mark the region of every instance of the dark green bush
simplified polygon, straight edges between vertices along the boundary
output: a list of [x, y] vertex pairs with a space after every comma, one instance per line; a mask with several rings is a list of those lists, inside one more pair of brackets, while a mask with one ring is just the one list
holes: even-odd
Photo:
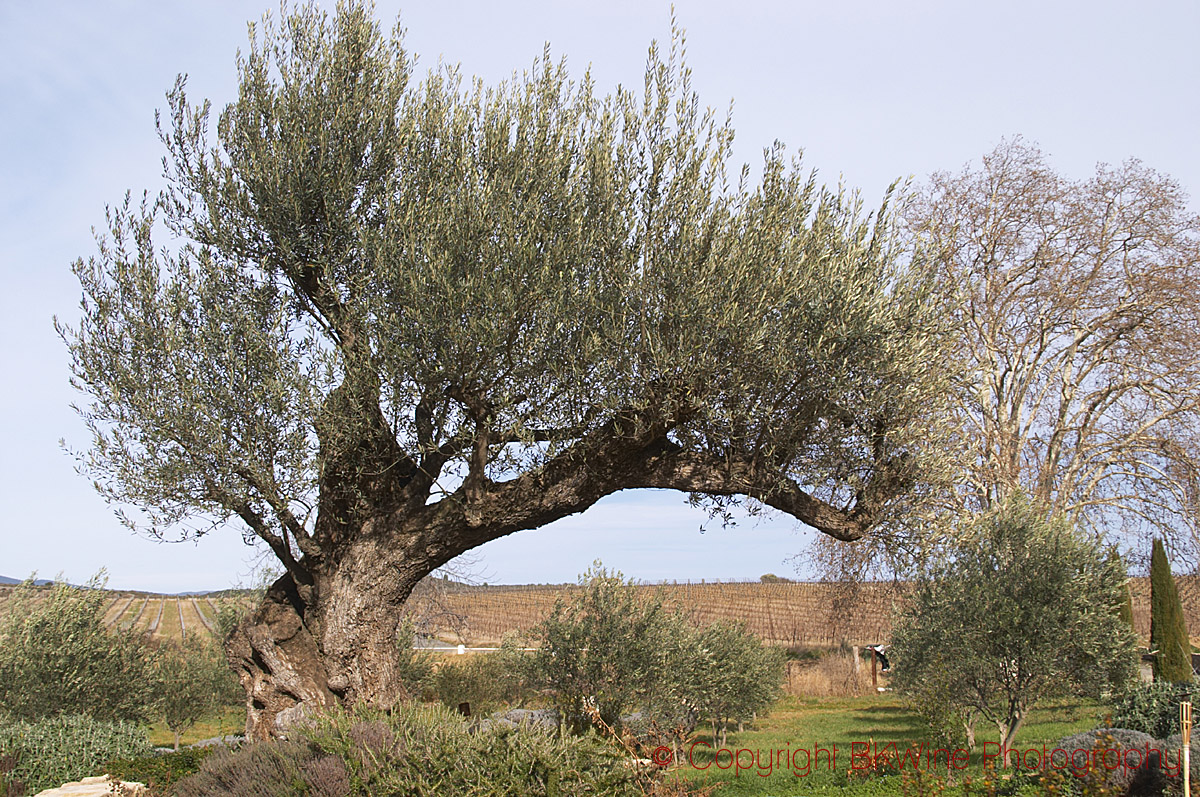
[[107, 722], [76, 715], [61, 715], [36, 722], [14, 722], [0, 725], [0, 751], [6, 757], [11, 757], [13, 765], [6, 779], [23, 784], [26, 793], [30, 794], [71, 781], [101, 773], [109, 760], [149, 755], [152, 751], [144, 730], [136, 724], [121, 722]]
[[1157, 739], [1163, 739], [1179, 731], [1179, 702], [1186, 700], [1191, 700], [1196, 691], [1196, 685], [1192, 683], [1172, 683], [1168, 681], [1159, 681], [1148, 684], [1139, 684], [1127, 690], [1113, 701], [1112, 722], [1114, 726], [1143, 732]]
[[1153, 542], [1150, 573], [1151, 589], [1151, 629], [1150, 640], [1151, 648], [1157, 652], [1154, 661], [1154, 680], [1188, 684], [1194, 682], [1190, 658], [1191, 647], [1184, 613], [1162, 540], [1156, 538]]
[[199, 771], [202, 762], [214, 752], [214, 747], [183, 748], [170, 753], [129, 758], [114, 759], [105, 766], [104, 773], [125, 781], [142, 783], [156, 791], [160, 791]]

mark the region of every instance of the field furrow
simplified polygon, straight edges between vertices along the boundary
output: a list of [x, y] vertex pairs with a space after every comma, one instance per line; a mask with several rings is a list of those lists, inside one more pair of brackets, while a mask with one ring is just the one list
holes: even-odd
[[123, 597], [119, 595], [115, 595], [104, 615], [103, 619], [103, 623], [106, 627], [111, 628], [115, 627], [118, 621], [133, 602], [134, 596]]
[[161, 597], [152, 599], [149, 612], [148, 610], [143, 619], [144, 625], [138, 626], [149, 635], [153, 637], [156, 633], [161, 621], [165, 600]]
[[212, 634], [209, 626], [200, 615], [194, 599], [190, 598], [185, 599], [180, 598], [180, 608], [181, 622], [185, 637], [189, 636], [199, 639]]
[[160, 613], [157, 624], [152, 632], [153, 638], [162, 641], [168, 640], [178, 642], [182, 637], [182, 630], [180, 624], [178, 606], [178, 599], [162, 598], [161, 602]]
[[[215, 627], [211, 618], [203, 611], [195, 598], [189, 599], [189, 605], [196, 622], [204, 627], [209, 634], [215, 634]], [[211, 606], [211, 601], [208, 605]]]
[[149, 622], [147, 609], [150, 605], [150, 600], [148, 597], [141, 600], [131, 618], [128, 612], [122, 620], [122, 628], [132, 628], [140, 631], [145, 629]]

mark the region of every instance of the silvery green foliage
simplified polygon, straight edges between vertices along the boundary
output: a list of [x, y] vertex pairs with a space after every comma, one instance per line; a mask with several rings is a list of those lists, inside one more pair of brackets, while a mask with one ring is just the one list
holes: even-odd
[[68, 782], [99, 774], [107, 762], [116, 759], [151, 755], [152, 750], [144, 729], [135, 723], [120, 721], [104, 721], [78, 714], [65, 714], [41, 719], [35, 722], [0, 722], [0, 757], [11, 756], [16, 765], [6, 777], [9, 783], [23, 783], [25, 794], [35, 794], [44, 789], [55, 788]]
[[579, 589], [560, 601], [532, 633], [538, 644], [528, 666], [532, 686], [547, 688], [564, 723], [577, 732], [594, 727], [597, 718], [613, 727], [634, 719], [634, 730], [641, 734], [652, 728], [666, 738], [686, 726], [685, 737], [699, 718], [710, 721], [715, 729], [731, 721], [740, 723], [766, 711], [778, 696], [784, 675], [782, 652], [766, 646], [741, 624], [722, 621], [698, 628], [684, 612], [664, 608], [661, 594], [648, 594], [597, 562], [580, 579]]
[[175, 737], [175, 746], [177, 750], [181, 735], [222, 705], [236, 705], [242, 691], [221, 650], [213, 641], [189, 635], [180, 644], [162, 645], [155, 660], [152, 676], [155, 683], [154, 706], [155, 718], [163, 720]]
[[664, 675], [685, 704], [695, 709], [699, 716], [711, 721], [716, 741], [718, 728], [723, 745], [728, 724], [748, 722], [758, 714], [765, 714], [779, 696], [785, 675], [783, 654], [780, 649], [767, 647], [742, 624], [720, 621], [695, 629], [678, 622], [681, 618], [677, 618], [677, 632], [684, 643], [681, 649], [676, 649]]
[[929, 565], [897, 620], [892, 637], [893, 685], [922, 711], [939, 720], [964, 719], [971, 727], [978, 716], [997, 727], [1002, 745], [1009, 747], [1033, 705], [1045, 697], [1083, 694], [1095, 696], [1124, 689], [1134, 677], [1134, 635], [1117, 614], [1126, 577], [1119, 561], [1107, 558], [1101, 546], [1060, 517], [1048, 518], [1045, 510], [1017, 494], [999, 510], [975, 521], [972, 534]]
[[1174, 683], [1167, 680], [1148, 683], [1139, 683], [1124, 692], [1113, 701], [1112, 711], [1113, 723], [1121, 727], [1140, 731], [1162, 739], [1179, 732], [1179, 706], [1181, 702], [1192, 700], [1196, 690], [1195, 683]]
[[538, 648], [531, 654], [530, 675], [535, 686], [549, 691], [555, 707], [567, 728], [580, 733], [593, 727], [597, 719], [611, 726], [619, 726], [622, 715], [639, 708], [670, 690], [678, 674], [678, 659], [670, 655], [677, 637], [676, 622], [664, 611], [660, 595], [641, 600], [635, 585], [617, 572], [609, 572], [598, 562], [580, 577], [579, 589], [557, 601], [549, 614], [532, 632]]
[[103, 589], [105, 579], [101, 573], [82, 587], [61, 583], [39, 588], [29, 580], [17, 587], [7, 603], [0, 629], [0, 717], [32, 721], [60, 714], [81, 714], [101, 720], [139, 720], [145, 717], [153, 688], [147, 677], [149, 654], [141, 634], [132, 630], [106, 629], [102, 620], [109, 596]]
[[[421, 505], [449, 496], [466, 503], [502, 481], [594, 452], [594, 441], [652, 427], [680, 462], [671, 472], [617, 486], [661, 486], [707, 496], [717, 509], [741, 495], [797, 513], [806, 493], [831, 505], [829, 533], [850, 538], [898, 519], [938, 481], [945, 367], [939, 325], [920, 264], [902, 266], [895, 255], [887, 206], [868, 214], [854, 195], [825, 189], [777, 144], [765, 150], [761, 180], [727, 174], [733, 128], [699, 103], [677, 31], [667, 52], [651, 47], [643, 90], [598, 94], [589, 73], [574, 80], [548, 53], [506, 83], [489, 87], [440, 65], [420, 78], [397, 33], [386, 38], [362, 3], [343, 3], [331, 19], [307, 5], [256, 28], [249, 51], [238, 60], [239, 97], [218, 113], [190, 102], [180, 78], [161, 124], [167, 191], [112, 208], [96, 255], [73, 266], [84, 292], [79, 323], [60, 323], [93, 442], [79, 464], [109, 499], [145, 510], [144, 527], [194, 536], [236, 517], [295, 573], [301, 553], [315, 561], [322, 552], [313, 532], [318, 512], [398, 473]], [[513, 510], [502, 533], [547, 521]], [[354, 489], [321, 491], [337, 477]]]
[[[304, 741], [247, 744], [232, 753], [221, 749], [205, 760], [197, 774], [179, 783], [175, 793], [180, 795], [245, 794], [297, 795], [302, 794], [374, 795], [386, 794], [567, 795], [639, 795], [649, 776], [641, 775], [616, 746], [593, 735], [579, 738], [525, 725], [514, 727], [496, 724], [486, 728], [473, 727], [458, 714], [438, 705], [409, 704], [390, 713], [374, 711], [332, 712], [321, 715], [303, 729]], [[321, 789], [321, 781], [340, 784], [341, 790]]]

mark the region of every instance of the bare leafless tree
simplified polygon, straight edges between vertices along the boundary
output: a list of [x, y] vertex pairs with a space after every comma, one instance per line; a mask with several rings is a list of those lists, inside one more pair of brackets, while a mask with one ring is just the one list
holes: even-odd
[[1132, 160], [1118, 167], [1099, 165], [1091, 178], [1074, 182], [1051, 171], [1040, 149], [1019, 138], [1007, 141], [960, 174], [935, 174], [910, 200], [906, 216], [917, 257], [934, 258], [945, 285], [945, 311], [959, 330], [958, 356], [964, 367], [958, 380], [957, 405], [968, 466], [961, 495], [970, 510], [990, 509], [1019, 488], [1045, 506], [1098, 528], [1166, 532], [1177, 544], [1196, 550], [1200, 412], [1200, 364], [1195, 353], [1200, 337], [1200, 218], [1191, 212], [1179, 183]]

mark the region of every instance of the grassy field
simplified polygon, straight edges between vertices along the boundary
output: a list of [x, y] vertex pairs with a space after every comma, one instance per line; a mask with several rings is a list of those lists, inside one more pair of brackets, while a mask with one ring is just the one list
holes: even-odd
[[[206, 739], [244, 733], [246, 718], [245, 706], [225, 706], [199, 722], [181, 736], [181, 745], [188, 745]], [[174, 735], [161, 720], [148, 725], [148, 735], [150, 743], [156, 747], [172, 747], [174, 742]]]
[[[771, 712], [741, 734], [731, 734], [724, 749], [715, 744], [708, 729], [700, 727], [690, 750], [683, 750], [673, 772], [695, 785], [717, 786], [716, 795], [786, 795], [899, 793], [896, 774], [885, 789], [884, 779], [869, 776], [861, 766], [865, 758], [851, 759], [851, 753], [865, 752], [867, 744], [882, 752], [891, 743], [901, 753], [911, 745], [925, 742], [927, 750], [941, 746], [929, 744], [929, 732], [920, 717], [893, 695], [876, 695], [841, 699], [803, 699], [784, 697]], [[1106, 707], [1094, 702], [1058, 701], [1036, 708], [1017, 738], [1021, 746], [1038, 746], [1100, 725], [1105, 718]], [[955, 780], [960, 785], [964, 774], [978, 779], [984, 774], [982, 752], [978, 752]], [[994, 741], [995, 731], [981, 723], [976, 727], [979, 743]]]

